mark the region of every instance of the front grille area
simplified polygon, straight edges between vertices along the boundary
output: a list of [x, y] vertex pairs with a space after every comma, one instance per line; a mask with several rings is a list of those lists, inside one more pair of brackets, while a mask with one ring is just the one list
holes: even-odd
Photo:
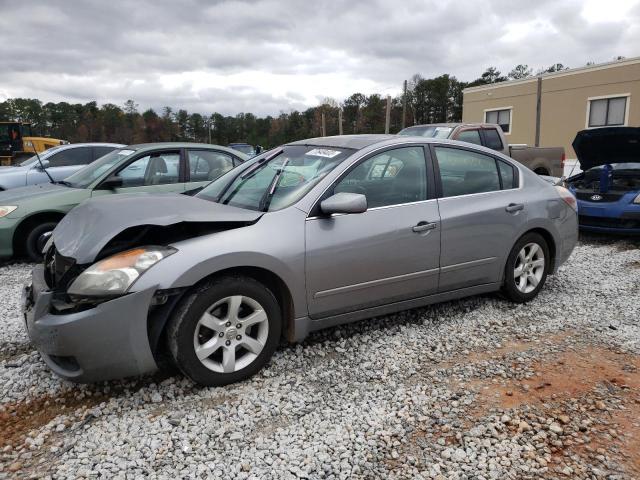
[[640, 228], [640, 218], [636, 219], [632, 218], [623, 218], [601, 217], [579, 215], [579, 224], [585, 226], [625, 229], [633, 229]]
[[[601, 203], [616, 202], [621, 199], [624, 195], [624, 193], [609, 193], [587, 192], [577, 192], [576, 195], [579, 200], [586, 201]], [[595, 195], [599, 195], [602, 199], [595, 201], [590, 198]]]
[[80, 273], [73, 258], [62, 256], [56, 249], [53, 244], [45, 254], [44, 259], [45, 280], [50, 290], [66, 290], [66, 288], [71, 282]]

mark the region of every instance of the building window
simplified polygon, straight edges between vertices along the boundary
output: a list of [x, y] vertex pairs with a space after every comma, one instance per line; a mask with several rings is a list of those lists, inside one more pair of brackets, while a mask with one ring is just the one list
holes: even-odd
[[627, 102], [627, 96], [622, 97], [614, 97], [597, 99], [593, 99], [589, 101], [588, 127], [614, 126], [621, 125], [625, 125], [625, 118]]
[[505, 109], [500, 109], [485, 111], [485, 123], [498, 124], [502, 129], [504, 133], [510, 133], [511, 127], [511, 108], [503, 108]]

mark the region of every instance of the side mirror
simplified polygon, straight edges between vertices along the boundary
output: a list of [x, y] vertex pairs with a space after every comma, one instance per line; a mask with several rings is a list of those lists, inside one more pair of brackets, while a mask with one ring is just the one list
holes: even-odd
[[256, 155], [257, 155], [263, 152], [263, 147], [259, 145], [258, 144], [255, 148], [255, 151]]
[[320, 206], [323, 213], [327, 215], [338, 213], [348, 214], [363, 213], [368, 209], [366, 196], [362, 194], [344, 192], [340, 192], [322, 201]]
[[111, 190], [117, 188], [122, 187], [123, 183], [122, 178], [114, 175], [112, 175], [104, 180], [99, 184], [98, 189], [105, 190]]

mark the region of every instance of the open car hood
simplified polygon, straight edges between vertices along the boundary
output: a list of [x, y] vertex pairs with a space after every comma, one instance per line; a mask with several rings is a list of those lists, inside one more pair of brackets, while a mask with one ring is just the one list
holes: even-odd
[[605, 127], [579, 131], [572, 144], [582, 170], [586, 171], [591, 168], [606, 164], [640, 162], [640, 127]]
[[82, 203], [73, 209], [62, 219], [53, 232], [53, 241], [58, 251], [62, 256], [74, 258], [78, 264], [85, 264], [93, 261], [109, 241], [128, 228], [147, 225], [166, 226], [184, 223], [225, 224], [249, 225], [257, 221], [264, 213], [220, 204], [194, 197], [178, 194], [143, 194], [123, 194], [93, 198]]

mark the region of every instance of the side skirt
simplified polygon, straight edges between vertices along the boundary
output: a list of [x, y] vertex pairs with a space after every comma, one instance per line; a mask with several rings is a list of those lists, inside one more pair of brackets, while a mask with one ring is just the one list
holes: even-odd
[[310, 332], [378, 316], [386, 315], [402, 311], [425, 306], [433, 304], [496, 291], [500, 289], [503, 284], [500, 282], [492, 283], [469, 287], [398, 302], [337, 315], [317, 319], [313, 319], [307, 316], [294, 319], [294, 330], [293, 335], [289, 337], [294, 342], [301, 342]]

